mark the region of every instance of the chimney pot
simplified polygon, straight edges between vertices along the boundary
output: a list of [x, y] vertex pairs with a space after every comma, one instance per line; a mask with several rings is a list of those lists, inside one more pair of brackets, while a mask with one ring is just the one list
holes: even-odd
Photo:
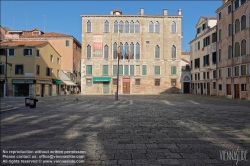
[[113, 15], [113, 10], [111, 10], [110, 13], [110, 15]]
[[140, 15], [144, 15], [144, 8], [141, 8], [140, 11]]
[[163, 9], [163, 15], [168, 15], [168, 9]]
[[180, 8], [178, 11], [178, 15], [181, 15], [182, 13]]

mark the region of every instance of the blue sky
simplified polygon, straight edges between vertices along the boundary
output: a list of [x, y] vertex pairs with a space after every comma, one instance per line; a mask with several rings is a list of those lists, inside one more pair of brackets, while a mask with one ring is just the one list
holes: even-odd
[[184, 37], [182, 43], [182, 50], [184, 51], [189, 50], [189, 43], [195, 36], [196, 31], [195, 26], [200, 16], [216, 16], [215, 10], [223, 4], [221, 0], [206, 1], [202, 0], [200, 1], [196, 0], [190, 1], [172, 1], [166, 0], [164, 1], [91, 1], [60, 1], [62, 2], [54, 1], [1, 1], [1, 25], [4, 27], [8, 27], [15, 30], [26, 30], [26, 17], [27, 19], [27, 29], [30, 30], [36, 28], [44, 31], [44, 17], [45, 19], [45, 32], [55, 32], [73, 35], [78, 40], [81, 42], [81, 14], [109, 14], [111, 10], [118, 9], [122, 10], [123, 14], [138, 14], [140, 8], [144, 8], [144, 14], [163, 14], [163, 8], [167, 8], [169, 14], [177, 14], [177, 10], [181, 8], [183, 17], [182, 24], [182, 29]]

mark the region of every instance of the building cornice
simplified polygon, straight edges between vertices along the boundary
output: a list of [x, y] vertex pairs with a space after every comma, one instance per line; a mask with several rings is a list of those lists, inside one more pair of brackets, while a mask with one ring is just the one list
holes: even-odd
[[225, 7], [229, 5], [230, 3], [231, 5], [231, 2], [235, 1], [233, 0], [228, 0], [228, 1], [218, 8], [215, 12], [217, 13]]
[[142, 17], [155, 18], [181, 18], [184, 16], [180, 15], [79, 15], [82, 17], [119, 17], [117, 18], [122, 17], [140, 17], [144, 18]]
[[218, 25], [215, 25], [215, 26], [211, 28], [207, 31], [198, 37], [197, 37], [189, 42], [189, 44], [190, 44], [198, 39], [199, 39], [203, 37], [215, 29], [216, 31], [216, 26]]

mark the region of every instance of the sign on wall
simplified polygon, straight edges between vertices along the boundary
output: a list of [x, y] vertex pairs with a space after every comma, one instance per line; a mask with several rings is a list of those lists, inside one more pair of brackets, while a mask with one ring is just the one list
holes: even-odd
[[94, 34], [93, 37], [93, 55], [100, 56], [102, 56], [103, 46], [102, 39], [103, 35], [101, 34]]

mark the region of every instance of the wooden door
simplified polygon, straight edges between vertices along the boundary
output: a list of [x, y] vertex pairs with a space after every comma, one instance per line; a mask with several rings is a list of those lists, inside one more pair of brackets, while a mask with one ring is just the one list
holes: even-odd
[[103, 94], [109, 94], [109, 82], [103, 82]]
[[239, 84], [234, 84], [234, 93], [235, 91], [234, 96], [235, 99], [239, 99], [240, 98], [239, 91]]
[[184, 93], [190, 93], [190, 83], [188, 82], [184, 82]]
[[201, 94], [203, 94], [203, 83], [200, 83], [200, 86]]
[[231, 84], [227, 84], [227, 95], [231, 95]]
[[210, 95], [210, 83], [208, 81], [207, 86], [207, 95]]
[[130, 93], [130, 82], [123, 82], [123, 93]]

